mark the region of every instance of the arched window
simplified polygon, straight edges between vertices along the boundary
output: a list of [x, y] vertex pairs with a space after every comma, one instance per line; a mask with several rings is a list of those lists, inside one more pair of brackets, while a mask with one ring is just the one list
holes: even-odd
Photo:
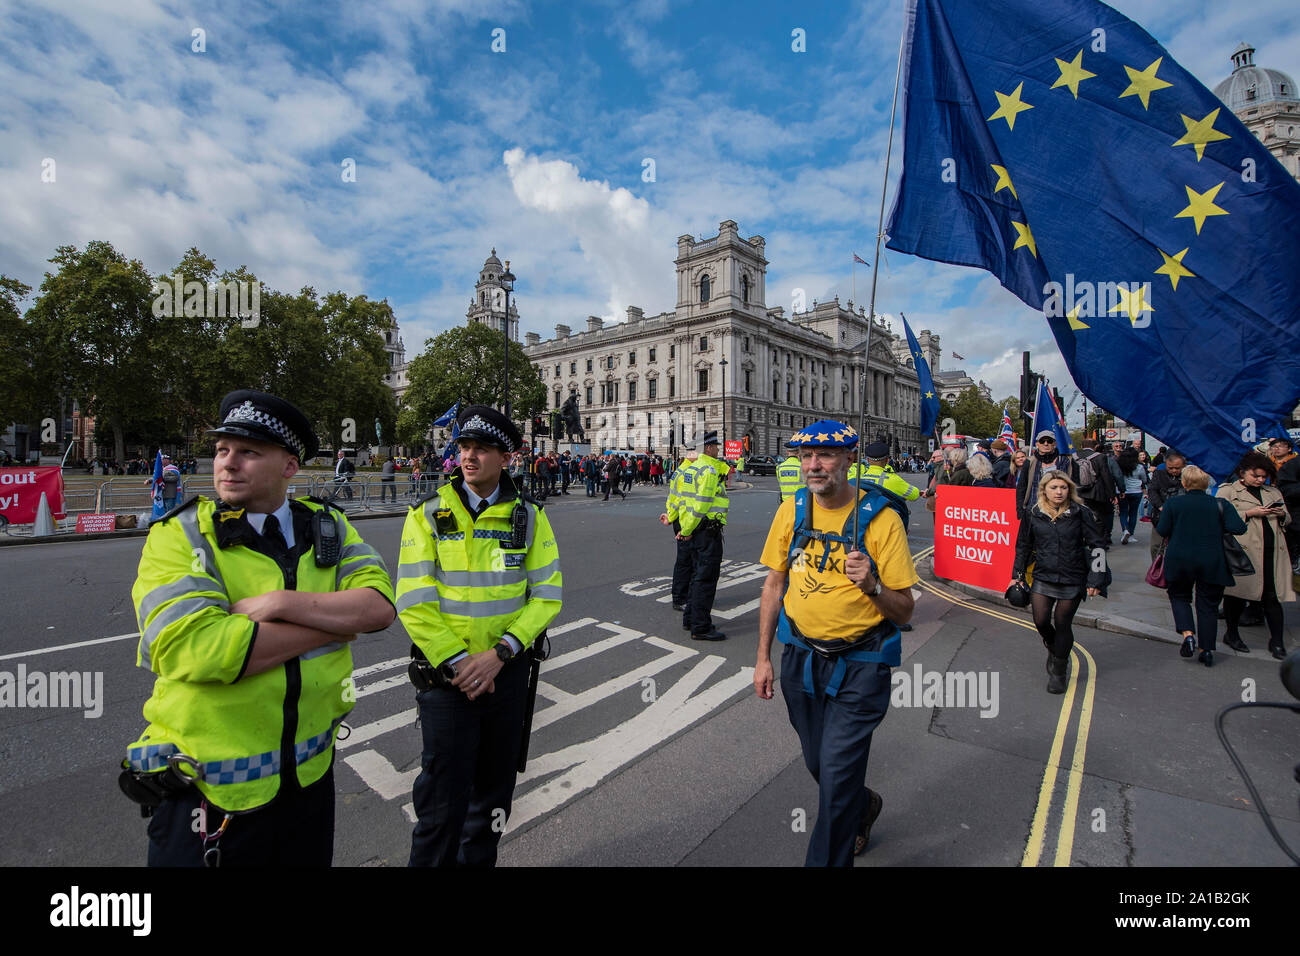
[[750, 286], [748, 276], [742, 276], [742, 302], [747, 304], [749, 300], [749, 294]]
[[710, 298], [710, 280], [708, 274], [701, 276], [700, 285], [700, 301], [702, 304], [708, 302]]

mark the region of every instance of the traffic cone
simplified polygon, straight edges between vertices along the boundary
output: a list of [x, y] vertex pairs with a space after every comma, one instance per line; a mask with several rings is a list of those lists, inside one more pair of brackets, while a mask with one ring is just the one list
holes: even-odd
[[46, 493], [42, 492], [33, 528], [33, 536], [46, 536], [54, 534], [55, 530], [54, 524]]

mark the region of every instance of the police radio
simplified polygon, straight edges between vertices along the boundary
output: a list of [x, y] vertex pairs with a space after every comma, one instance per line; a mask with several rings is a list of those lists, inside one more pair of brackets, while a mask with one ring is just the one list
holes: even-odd
[[317, 567], [323, 568], [336, 566], [340, 562], [342, 544], [337, 523], [328, 507], [313, 513], [312, 524], [315, 562]]
[[522, 549], [526, 546], [527, 520], [527, 514], [526, 507], [521, 501], [517, 501], [511, 513], [511, 531], [510, 548], [516, 550]]

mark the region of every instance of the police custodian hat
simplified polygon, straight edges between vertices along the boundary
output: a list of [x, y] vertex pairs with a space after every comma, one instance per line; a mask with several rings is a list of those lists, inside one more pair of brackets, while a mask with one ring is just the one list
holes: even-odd
[[221, 426], [207, 431], [207, 435], [231, 435], [270, 443], [280, 446], [299, 458], [300, 464], [317, 455], [319, 444], [310, 423], [301, 410], [289, 402], [267, 393], [251, 390], [237, 390], [226, 395], [220, 406]]
[[503, 414], [487, 405], [472, 405], [463, 410], [458, 420], [458, 438], [462, 439], [469, 438], [486, 445], [493, 445], [509, 453], [517, 451], [522, 445], [523, 438], [519, 429]]
[[857, 446], [859, 438], [858, 433], [850, 426], [835, 420], [820, 420], [809, 425], [796, 434], [787, 442], [787, 446], [792, 448], [803, 447], [839, 447], [852, 448]]

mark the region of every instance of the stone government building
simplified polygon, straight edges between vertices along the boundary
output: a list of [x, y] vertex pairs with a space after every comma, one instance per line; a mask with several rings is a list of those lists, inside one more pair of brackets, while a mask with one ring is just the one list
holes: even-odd
[[[784, 455], [790, 434], [819, 418], [838, 418], [858, 426], [863, 375], [868, 375], [867, 433], [887, 433], [897, 452], [925, 451], [925, 436], [919, 434], [920, 389], [905, 338], [893, 333], [884, 319], [876, 316], [869, 361], [861, 354], [869, 320], [863, 308], [833, 300], [787, 317], [782, 308], [767, 307], [765, 241], [760, 235], [742, 239], [735, 221], [725, 220], [714, 237], [698, 241], [686, 234], [677, 239], [677, 302], [674, 310], [647, 317], [638, 306], [628, 306], [626, 322], [606, 326], [600, 317], [587, 317], [585, 330], [574, 333], [570, 325], [557, 325], [552, 340], [527, 332], [525, 352], [548, 389], [550, 409], [558, 409], [571, 394], [577, 396], [581, 418], [590, 440], [617, 427], [620, 405], [626, 405], [628, 434], [602, 444], [664, 454], [669, 448], [670, 414], [680, 423], [675, 443], [678, 447], [695, 432], [723, 428], [724, 373], [727, 438], [749, 438], [751, 455]], [[491, 303], [489, 259], [481, 276], [470, 321], [481, 321], [482, 303]], [[933, 369], [940, 367], [940, 339], [926, 330], [917, 337]]]

